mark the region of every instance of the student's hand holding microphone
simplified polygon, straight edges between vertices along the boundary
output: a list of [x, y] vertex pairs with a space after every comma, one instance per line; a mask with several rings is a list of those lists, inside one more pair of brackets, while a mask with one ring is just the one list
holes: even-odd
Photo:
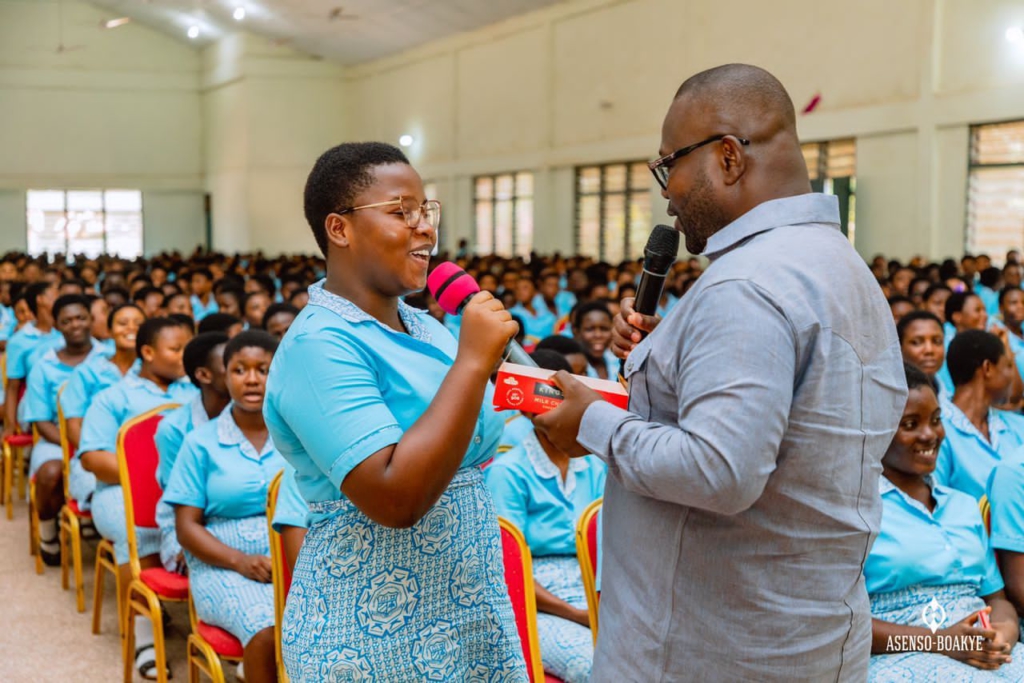
[[499, 300], [494, 298], [489, 292], [481, 291], [471, 298], [461, 311], [462, 319], [456, 363], [463, 363], [488, 376], [504, 355], [507, 343], [518, 333], [518, 325]]

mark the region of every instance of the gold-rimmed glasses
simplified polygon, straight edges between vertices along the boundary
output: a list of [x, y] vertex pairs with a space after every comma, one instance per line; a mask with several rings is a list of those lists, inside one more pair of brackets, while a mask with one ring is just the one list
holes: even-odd
[[365, 209], [393, 206], [399, 206], [408, 227], [414, 229], [418, 228], [424, 219], [434, 231], [438, 228], [440, 220], [441, 204], [436, 200], [427, 200], [420, 204], [412, 197], [400, 197], [399, 199], [353, 207], [336, 212], [338, 215], [342, 215]]

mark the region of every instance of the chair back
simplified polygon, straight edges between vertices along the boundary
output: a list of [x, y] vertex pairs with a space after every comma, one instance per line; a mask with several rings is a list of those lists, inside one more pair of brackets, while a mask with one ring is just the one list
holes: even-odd
[[62, 455], [62, 466], [64, 498], [66, 502], [72, 500], [70, 492], [70, 465], [77, 445], [71, 443], [68, 434], [67, 421], [64, 415], [60, 399], [62, 394], [68, 384], [66, 382], [58, 389], [57, 400], [57, 417]]
[[119, 430], [117, 441], [117, 452], [120, 480], [124, 498], [130, 562], [134, 576], [138, 576], [141, 571], [135, 527], [156, 528], [156, 506], [163, 492], [155, 477], [159, 456], [154, 441], [155, 432], [166, 411], [176, 408], [179, 404], [169, 403], [158, 406], [127, 421]]
[[283, 616], [287, 597], [292, 579], [292, 573], [285, 559], [283, 537], [274, 529], [273, 524], [278, 497], [284, 473], [282, 469], [273, 479], [268, 489], [267, 512], [267, 518], [272, 565], [272, 577], [274, 592], [274, 600], [275, 622], [274, 627], [276, 660], [278, 664], [278, 680], [282, 683], [287, 683], [288, 679], [283, 663], [282, 642], [282, 636]]
[[543, 683], [545, 679], [541, 658], [537, 628], [537, 611], [531, 552], [521, 531], [511, 522], [499, 516], [499, 522], [505, 578], [519, 636], [521, 641], [531, 683]]
[[983, 495], [979, 500], [979, 506], [985, 528], [987, 533], [991, 534], [991, 505], [987, 495]]
[[596, 574], [598, 563], [599, 525], [600, 515], [603, 504], [603, 498], [599, 498], [586, 508], [577, 523], [576, 538], [577, 554], [586, 596], [593, 638], [596, 644], [598, 628], [598, 610], [600, 599], [600, 593], [596, 586]]

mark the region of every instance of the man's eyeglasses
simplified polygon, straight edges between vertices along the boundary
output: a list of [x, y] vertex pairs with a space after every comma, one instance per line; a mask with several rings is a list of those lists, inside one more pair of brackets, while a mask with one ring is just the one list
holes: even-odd
[[672, 167], [672, 163], [701, 147], [728, 137], [735, 137], [742, 145], [746, 146], [750, 144], [750, 140], [748, 139], [728, 134], [720, 134], [708, 138], [702, 141], [686, 147], [682, 148], [648, 163], [649, 168], [663, 190], [667, 188], [668, 178]]
[[401, 197], [398, 199], [354, 207], [335, 212], [339, 215], [342, 215], [365, 209], [393, 206], [399, 206], [408, 227], [414, 229], [418, 228], [424, 219], [432, 229], [437, 229], [440, 221], [441, 205], [438, 200], [426, 200], [422, 204], [418, 204], [415, 199], [408, 197]]

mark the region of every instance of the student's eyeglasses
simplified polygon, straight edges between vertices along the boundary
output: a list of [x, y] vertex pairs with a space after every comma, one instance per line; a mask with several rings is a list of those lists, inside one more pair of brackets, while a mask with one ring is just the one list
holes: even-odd
[[420, 204], [414, 199], [409, 197], [400, 197], [399, 199], [353, 207], [336, 212], [339, 216], [360, 210], [390, 206], [399, 206], [408, 227], [414, 229], [418, 228], [424, 219], [432, 229], [437, 229], [440, 221], [441, 203], [436, 200], [427, 200]]
[[750, 140], [748, 139], [728, 134], [720, 134], [708, 138], [702, 141], [686, 147], [682, 148], [648, 163], [649, 168], [663, 190], [667, 188], [668, 179], [672, 166], [673, 162], [708, 144], [719, 141], [727, 137], [735, 137], [742, 145], [746, 146], [750, 144]]

